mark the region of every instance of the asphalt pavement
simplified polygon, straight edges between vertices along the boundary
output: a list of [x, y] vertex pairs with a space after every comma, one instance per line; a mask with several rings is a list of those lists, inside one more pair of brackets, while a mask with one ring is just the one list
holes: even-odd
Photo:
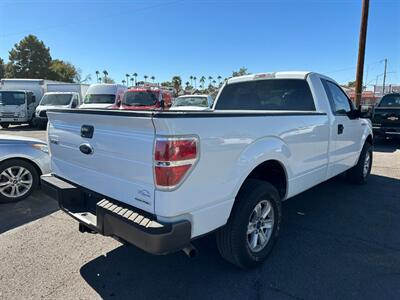
[[[17, 203], [0, 205], [0, 299], [98, 299], [308, 299], [400, 299], [400, 143], [393, 141], [379, 141], [375, 148], [373, 169], [368, 185], [358, 186], [349, 184], [342, 178], [335, 178], [284, 202], [281, 236], [269, 258], [261, 267], [251, 270], [240, 270], [221, 259], [217, 250], [213, 234], [193, 242], [200, 252], [197, 258], [190, 259], [181, 252], [165, 256], [152, 256], [132, 246], [125, 246], [111, 238], [78, 232], [78, 223], [58, 210], [56, 203], [38, 191], [28, 199]], [[23, 135], [45, 139], [45, 132], [18, 128], [11, 128], [0, 133]]]

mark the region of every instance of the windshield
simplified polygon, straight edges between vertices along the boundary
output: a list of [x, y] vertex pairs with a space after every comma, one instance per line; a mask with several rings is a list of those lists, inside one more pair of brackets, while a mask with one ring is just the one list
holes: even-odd
[[393, 95], [385, 95], [381, 100], [378, 106], [379, 107], [393, 107], [400, 108], [400, 94], [397, 94]]
[[175, 101], [173, 105], [174, 107], [185, 106], [208, 107], [208, 104], [207, 97], [184, 97], [180, 98], [178, 97]]
[[113, 104], [115, 101], [115, 95], [113, 94], [88, 94], [85, 96], [84, 103], [87, 104], [97, 104], [106, 103]]
[[158, 99], [158, 95], [154, 92], [142, 91], [135, 91], [131, 92], [126, 92], [124, 95], [123, 99], [122, 104], [128, 106], [147, 106], [154, 105]]
[[72, 95], [70, 94], [47, 94], [49, 95], [44, 95], [40, 103], [40, 105], [49, 105], [62, 106], [69, 105], [70, 101], [71, 101]]
[[0, 104], [5, 105], [23, 105], [25, 102], [25, 93], [21, 92], [11, 92], [3, 91], [1, 92], [0, 93]]

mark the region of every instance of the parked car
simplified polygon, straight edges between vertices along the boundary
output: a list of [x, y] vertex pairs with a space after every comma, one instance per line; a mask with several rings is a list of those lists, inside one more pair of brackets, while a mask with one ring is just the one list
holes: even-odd
[[170, 93], [166, 90], [156, 88], [136, 87], [129, 89], [125, 92], [121, 102], [111, 107], [112, 109], [131, 110], [150, 110], [170, 107], [172, 103], [172, 97]]
[[0, 135], [0, 203], [16, 201], [21, 200], [27, 197], [38, 187], [40, 180], [40, 175], [50, 173], [50, 158], [48, 154], [48, 148], [45, 142], [36, 139], [4, 135]]
[[45, 93], [40, 102], [38, 106], [36, 107], [35, 116], [33, 120], [33, 125], [37, 127], [44, 127], [47, 123], [47, 110], [55, 108], [76, 108], [83, 103], [79, 93], [75, 92], [48, 92], [50, 93]]
[[213, 103], [213, 98], [209, 95], [185, 95], [177, 97], [174, 101], [173, 104], [170, 109], [171, 110], [198, 110], [196, 111], [206, 110], [210, 109]]
[[386, 137], [391, 137], [400, 138], [400, 93], [395, 93], [391, 94], [388, 94], [383, 97], [375, 108], [374, 115], [372, 122], [374, 134], [377, 136]]
[[88, 89], [85, 96], [83, 103], [79, 108], [85, 108], [83, 109], [92, 108], [108, 108], [113, 106], [120, 102], [123, 96], [125, 91], [127, 90], [126, 86], [119, 84], [92, 84]]
[[279, 234], [282, 212], [281, 202], [341, 173], [346, 172], [350, 181], [359, 184], [366, 183], [371, 170], [373, 137], [371, 123], [361, 111], [355, 107], [337, 83], [331, 78], [312, 72], [278, 72], [269, 74], [257, 74], [231, 78], [225, 83], [210, 112], [146, 111], [138, 112], [65, 110], [49, 113], [49, 125], [48, 136], [50, 145], [53, 175], [42, 176], [43, 189], [58, 199], [61, 208], [80, 223], [80, 232], [96, 232], [121, 239], [153, 254], [165, 254], [182, 249], [191, 256], [195, 252], [191, 240], [215, 231], [219, 251], [226, 260], [242, 268], [254, 266], [262, 262], [270, 252]]

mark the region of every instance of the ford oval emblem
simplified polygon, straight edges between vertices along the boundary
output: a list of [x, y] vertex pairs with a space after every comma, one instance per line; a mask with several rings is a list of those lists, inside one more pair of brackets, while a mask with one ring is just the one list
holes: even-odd
[[90, 144], [84, 143], [79, 146], [79, 150], [84, 154], [89, 155], [93, 154], [93, 148]]

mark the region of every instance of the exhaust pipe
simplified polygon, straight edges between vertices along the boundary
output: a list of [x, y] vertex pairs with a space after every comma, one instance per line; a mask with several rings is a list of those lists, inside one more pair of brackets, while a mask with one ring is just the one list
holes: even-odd
[[182, 250], [189, 258], [193, 258], [197, 256], [198, 252], [198, 250], [191, 244], [189, 244], [189, 245], [183, 248]]

